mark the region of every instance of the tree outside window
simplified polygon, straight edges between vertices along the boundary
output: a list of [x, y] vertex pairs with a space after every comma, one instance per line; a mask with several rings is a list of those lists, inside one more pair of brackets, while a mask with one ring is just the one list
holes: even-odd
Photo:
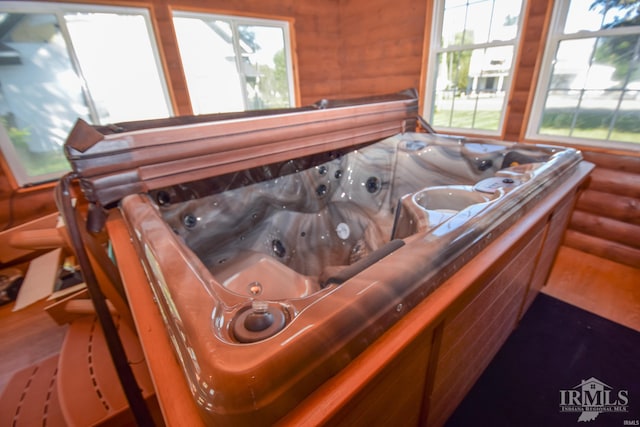
[[70, 169], [61, 149], [70, 130], [78, 118], [94, 124], [165, 117], [171, 115], [170, 102], [150, 29], [149, 17], [144, 9], [112, 8], [20, 2], [0, 3], [0, 147], [19, 185], [24, 186], [56, 179]]
[[200, 114], [287, 107], [294, 107], [293, 76], [289, 37], [289, 27], [287, 21], [248, 18], [175, 11], [173, 19], [194, 114]]
[[435, 7], [431, 54], [428, 64], [427, 86], [424, 116], [437, 129], [445, 128], [466, 130], [471, 129], [495, 135], [500, 131], [511, 81], [515, 53], [520, 31], [520, 18], [523, 7], [523, 1], [489, 0], [440, 0], [435, 3]]
[[529, 130], [530, 137], [545, 139], [552, 138], [569, 141], [579, 139], [588, 144], [601, 145], [604, 141], [608, 146], [640, 142], [640, 1], [620, 0], [573, 0], [569, 2], [557, 2], [539, 86], [543, 91], [536, 98]]

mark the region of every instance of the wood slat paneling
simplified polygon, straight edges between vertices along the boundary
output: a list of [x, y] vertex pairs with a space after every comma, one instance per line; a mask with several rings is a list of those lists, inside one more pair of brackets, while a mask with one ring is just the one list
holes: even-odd
[[509, 99], [509, 104], [505, 116], [505, 127], [502, 135], [505, 140], [518, 141], [523, 140], [528, 120], [528, 106], [533, 98], [536, 88], [535, 82], [538, 74], [538, 69], [544, 48], [544, 42], [553, 2], [549, 0], [527, 1], [524, 24], [522, 31], [516, 66], [514, 69], [513, 82]]

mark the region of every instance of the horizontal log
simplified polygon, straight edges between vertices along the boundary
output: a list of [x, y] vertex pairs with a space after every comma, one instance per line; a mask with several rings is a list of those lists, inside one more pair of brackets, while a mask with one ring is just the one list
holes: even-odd
[[296, 13], [295, 18], [295, 28], [305, 29], [300, 33], [308, 33], [308, 32], [320, 34], [325, 30], [329, 33], [340, 33], [339, 23], [337, 19], [337, 14], [331, 12], [318, 14], [306, 12], [301, 13]]
[[[341, 55], [341, 62], [357, 64], [362, 61], [366, 61], [377, 60], [382, 63], [386, 61], [390, 58], [403, 57], [416, 57], [420, 60], [422, 57], [422, 42], [421, 38], [417, 36], [411, 37], [397, 37], [393, 39], [385, 39], [377, 40], [375, 44], [367, 43], [359, 43], [352, 41], [346, 41], [343, 47], [348, 50], [348, 54]], [[360, 66], [361, 71], [366, 70], [366, 66]]]
[[509, 122], [505, 126], [505, 139], [509, 141], [518, 141], [520, 137], [520, 133], [521, 129], [519, 123], [524, 120], [525, 120], [525, 116], [523, 112], [518, 110], [512, 110], [509, 114]]
[[307, 33], [303, 36], [296, 38], [297, 43], [305, 46], [308, 48], [297, 52], [298, 57], [306, 57], [304, 56], [312, 57], [317, 56], [320, 58], [332, 57], [338, 59], [341, 55], [334, 51], [336, 43], [339, 43], [339, 35], [331, 33], [324, 34], [320, 38], [320, 33]]
[[577, 202], [576, 209], [625, 222], [632, 224], [640, 225], [640, 199], [587, 189], [582, 192]]
[[339, 80], [327, 79], [323, 81], [304, 79], [302, 75], [300, 77], [300, 86], [304, 88], [301, 92], [301, 105], [310, 105], [324, 98], [335, 98], [341, 93], [340, 89], [341, 87]]
[[526, 92], [530, 89], [532, 80], [533, 81], [535, 73], [535, 69], [532, 67], [526, 67], [522, 68], [518, 68], [517, 80], [514, 84], [513, 90], [518, 91], [522, 93]]
[[348, 60], [344, 64], [344, 70], [352, 70], [353, 73], [357, 73], [359, 79], [377, 78], [381, 76], [412, 75], [411, 71], [417, 66], [419, 66], [421, 60], [420, 56], [404, 57], [396, 56], [388, 59], [385, 63], [380, 63], [376, 60], [363, 60], [358, 63], [354, 63]]
[[362, 96], [369, 94], [379, 94], [386, 93], [390, 91], [397, 91], [401, 90], [400, 88], [418, 87], [419, 83], [419, 76], [407, 75], [388, 75], [376, 77], [361, 78], [346, 76], [342, 81], [342, 92], [345, 97]]
[[640, 268], [640, 250], [592, 236], [573, 230], [567, 230], [565, 234], [564, 245], [576, 249], [616, 262], [638, 268]]
[[544, 15], [547, 13], [548, 9], [552, 7], [554, 3], [547, 1], [534, 1], [532, 2], [528, 2], [527, 13], [529, 16], [533, 16]]
[[322, 81], [324, 77], [340, 72], [340, 65], [329, 57], [327, 57], [323, 60], [319, 60], [314, 68], [310, 69], [305, 72], [304, 77], [307, 80], [311, 80]]
[[634, 155], [620, 155], [608, 153], [602, 153], [583, 150], [583, 157], [588, 161], [593, 163], [598, 167], [615, 170], [623, 172], [628, 172], [635, 173], [636, 175], [640, 174], [640, 154]]
[[295, 11], [296, 15], [304, 14], [307, 15], [334, 15], [336, 19], [338, 15], [337, 1], [329, 2], [321, 2], [299, 1], [291, 1], [292, 5]]
[[[513, 111], [525, 111], [527, 106], [527, 100], [529, 95], [528, 91], [524, 91], [514, 91], [512, 94], [512, 100], [509, 101], [509, 108]], [[520, 128], [521, 124], [519, 121], [516, 125]]]
[[[537, 58], [537, 50], [540, 44], [539, 33], [538, 34], [538, 39], [535, 39], [533, 36], [529, 39], [524, 41], [521, 47], [520, 65], [523, 67], [531, 68], [535, 67]], [[529, 33], [533, 35], [533, 32]]]
[[574, 211], [570, 221], [569, 228], [589, 235], [617, 243], [640, 249], [640, 226], [628, 223], [582, 211]]
[[635, 174], [622, 171], [607, 169], [600, 167], [596, 167], [591, 174], [591, 179], [588, 189], [615, 194], [640, 199], [640, 174]]
[[58, 211], [53, 196], [53, 185], [49, 184], [39, 186], [30, 191], [16, 192], [12, 195], [4, 195], [0, 202], [0, 229], [5, 230], [52, 213]]
[[[364, 38], [371, 34], [373, 30], [390, 32], [395, 29], [395, 36], [403, 32], [398, 29], [420, 29], [420, 33], [424, 27], [424, 19], [426, 11], [426, 2], [406, 2], [400, 7], [389, 7], [389, 3], [386, 1], [380, 1], [378, 6], [371, 6], [369, 1], [365, 2], [348, 2], [356, 6], [343, 8], [340, 12], [340, 19], [342, 28], [349, 30], [343, 33], [348, 36], [348, 31], [360, 34], [360, 38]], [[372, 35], [377, 36], [377, 32]]]

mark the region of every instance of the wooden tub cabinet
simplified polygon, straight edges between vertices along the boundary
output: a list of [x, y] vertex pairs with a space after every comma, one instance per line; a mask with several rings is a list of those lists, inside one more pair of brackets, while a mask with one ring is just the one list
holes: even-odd
[[[578, 194], [593, 165], [583, 161], [532, 208], [466, 264], [453, 266], [457, 271], [336, 375], [328, 380], [278, 422], [280, 426], [343, 425], [389, 425], [401, 420], [403, 425], [439, 426], [444, 424], [508, 337], [547, 279]], [[181, 369], [174, 355], [161, 317], [121, 216], [115, 209], [107, 222], [107, 228], [145, 355], [165, 423], [170, 426], [203, 424]]]

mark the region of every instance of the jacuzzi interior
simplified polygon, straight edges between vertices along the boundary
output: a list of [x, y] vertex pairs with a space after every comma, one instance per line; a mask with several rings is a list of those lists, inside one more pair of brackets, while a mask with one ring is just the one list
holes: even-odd
[[444, 234], [454, 228], [469, 226], [472, 218], [519, 187], [533, 180], [541, 165], [553, 158], [558, 151], [555, 147], [524, 145], [494, 141], [472, 140], [425, 133], [407, 132], [347, 151], [328, 153], [196, 182], [181, 184], [153, 191], [148, 196], [168, 226], [197, 256], [214, 278], [225, 290], [251, 303], [222, 315], [232, 319], [214, 330], [222, 341], [247, 343], [267, 339], [285, 328], [300, 309], [270, 310], [270, 303], [282, 301], [300, 301], [342, 285], [345, 279], [380, 259], [403, 244], [426, 234]]

